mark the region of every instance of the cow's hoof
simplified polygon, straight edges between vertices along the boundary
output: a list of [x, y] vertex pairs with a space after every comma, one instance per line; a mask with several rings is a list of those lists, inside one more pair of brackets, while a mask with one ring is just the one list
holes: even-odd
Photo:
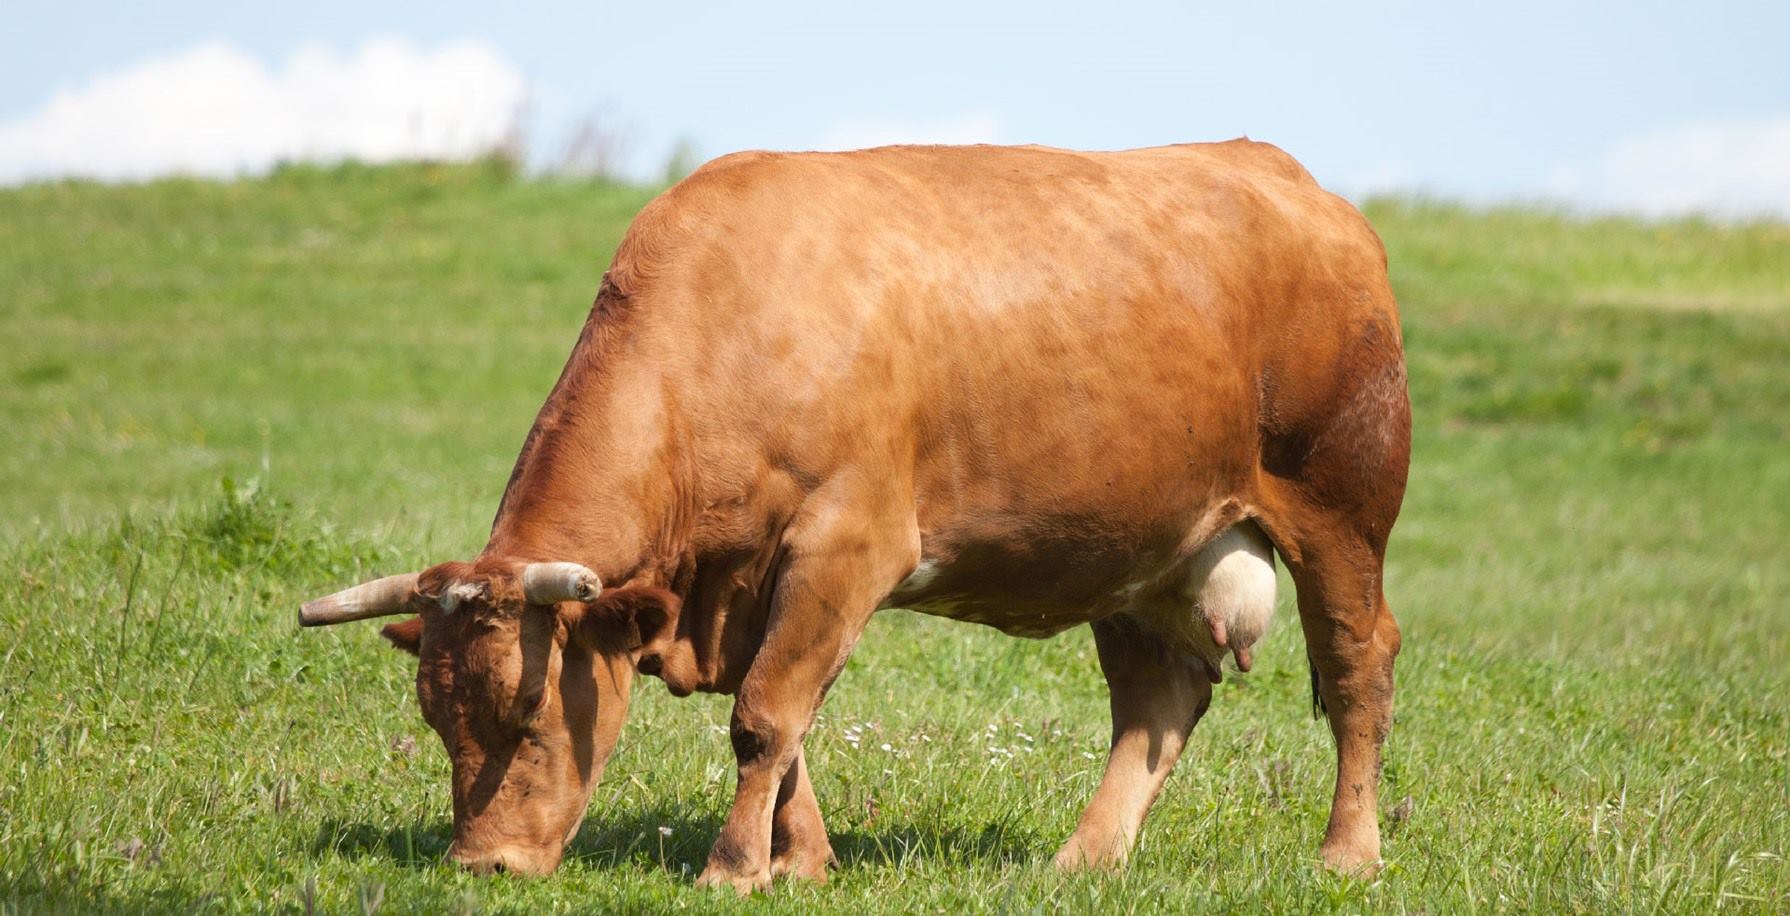
[[773, 857], [770, 872], [773, 877], [783, 877], [823, 884], [827, 883], [829, 868], [837, 863], [830, 847], [816, 852], [802, 853], [791, 852]]
[[710, 865], [696, 879], [696, 886], [700, 888], [730, 887], [741, 896], [747, 896], [760, 891], [769, 891], [772, 881], [772, 875], [768, 869], [746, 873], [740, 873]]
[[1056, 869], [1063, 872], [1116, 871], [1124, 865], [1127, 857], [1122, 844], [1114, 842], [1085, 842], [1078, 836], [1072, 836], [1058, 852], [1053, 862]]
[[1371, 844], [1326, 843], [1321, 851], [1325, 867], [1332, 872], [1347, 877], [1362, 879], [1371, 879], [1377, 876], [1385, 865], [1379, 854], [1378, 842]]

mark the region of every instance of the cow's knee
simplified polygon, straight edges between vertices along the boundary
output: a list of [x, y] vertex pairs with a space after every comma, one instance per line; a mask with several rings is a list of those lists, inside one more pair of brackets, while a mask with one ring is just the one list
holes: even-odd
[[794, 745], [795, 731], [791, 723], [783, 723], [774, 715], [736, 703], [729, 731], [731, 744], [737, 761], [742, 769], [767, 765], [782, 756], [793, 756], [790, 752]]

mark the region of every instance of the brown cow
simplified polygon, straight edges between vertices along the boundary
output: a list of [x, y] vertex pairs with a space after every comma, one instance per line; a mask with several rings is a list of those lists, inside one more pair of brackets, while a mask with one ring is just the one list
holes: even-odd
[[781, 873], [822, 880], [833, 855], [801, 752], [804, 734], [873, 611], [892, 604], [1038, 638], [1090, 623], [1111, 692], [1113, 739], [1103, 782], [1056, 860], [1064, 869], [1119, 864], [1208, 699], [1226, 651], [1243, 668], [1274, 604], [1274, 551], [1290, 566], [1314, 677], [1337, 743], [1338, 774], [1322, 858], [1341, 871], [1371, 871], [1381, 855], [1375, 800], [1400, 635], [1381, 590], [1382, 560], [1407, 479], [1409, 415], [1399, 324], [1381, 244], [1365, 220], [1276, 147], [1245, 140], [1104, 153], [1025, 147], [895, 147], [836, 154], [741, 153], [712, 162], [644, 208], [621, 244], [569, 361], [526, 440], [480, 557], [374, 582], [305, 605], [305, 625], [411, 611], [384, 635], [419, 656], [418, 700], [453, 761], [454, 859], [477, 871], [547, 872], [557, 865], [621, 729], [635, 672], [657, 675], [679, 696], [698, 690], [734, 694], [735, 801], [698, 883], [752, 891]]

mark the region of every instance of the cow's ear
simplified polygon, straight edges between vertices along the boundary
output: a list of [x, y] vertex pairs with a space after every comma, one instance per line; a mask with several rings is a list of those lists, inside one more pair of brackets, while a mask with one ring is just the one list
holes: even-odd
[[586, 605], [582, 627], [584, 635], [599, 649], [627, 651], [669, 636], [675, 628], [681, 602], [676, 595], [664, 589], [641, 586], [628, 586], [608, 590]]
[[414, 616], [400, 622], [386, 625], [380, 630], [381, 635], [395, 647], [413, 655], [420, 655], [420, 641], [423, 629], [423, 621], [421, 616]]

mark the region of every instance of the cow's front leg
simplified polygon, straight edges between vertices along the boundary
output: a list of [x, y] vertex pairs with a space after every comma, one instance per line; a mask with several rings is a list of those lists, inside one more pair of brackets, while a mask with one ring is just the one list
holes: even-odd
[[771, 873], [773, 877], [787, 875], [797, 878], [822, 882], [826, 880], [828, 867], [836, 861], [813, 788], [808, 777], [803, 752], [799, 749], [781, 783], [772, 820], [771, 847]]
[[[801, 744], [827, 688], [839, 672], [876, 605], [913, 565], [918, 553], [917, 536], [911, 534], [885, 539], [871, 537], [862, 530], [825, 533], [791, 530], [790, 556], [778, 581], [764, 640], [737, 694], [730, 731], [738, 765], [737, 795], [697, 885], [729, 885], [744, 894], [769, 886], [773, 873], [773, 827], [780, 797], [788, 784], [785, 805], [792, 837], [823, 830], [804, 770], [794, 770], [801, 758]], [[825, 869], [814, 855], [826, 846], [823, 832], [818, 843], [809, 835], [803, 859], [785, 858], [787, 864], [802, 862], [797, 874]], [[834, 521], [863, 516], [838, 510], [820, 515]], [[803, 811], [813, 813], [812, 823], [804, 823]]]
[[1200, 660], [1174, 652], [1159, 638], [1139, 628], [1130, 618], [1118, 616], [1093, 623], [1098, 658], [1109, 686], [1113, 725], [1112, 740], [1104, 776], [1073, 834], [1056, 856], [1055, 865], [1064, 870], [1112, 867], [1124, 863], [1147, 813], [1178, 758], [1188, 736], [1209, 703], [1212, 685]]

